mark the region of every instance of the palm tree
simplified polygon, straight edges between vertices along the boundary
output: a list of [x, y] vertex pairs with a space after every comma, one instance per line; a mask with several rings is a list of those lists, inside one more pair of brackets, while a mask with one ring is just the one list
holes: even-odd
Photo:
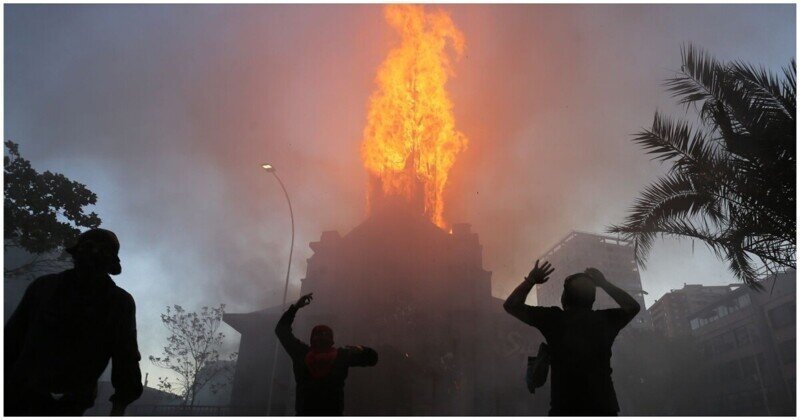
[[643, 191], [632, 207], [623, 224], [610, 227], [608, 231], [620, 234], [633, 242], [637, 261], [642, 267], [656, 237], [681, 237], [701, 241], [728, 263], [733, 273], [747, 284], [756, 287], [758, 278], [764, 274], [796, 267], [795, 166], [796, 65], [794, 59], [779, 74], [739, 61], [722, 63], [691, 44], [681, 49], [683, 63], [680, 72], [665, 82], [667, 89], [680, 103], [697, 112], [699, 124], [695, 128], [684, 120], [669, 118], [657, 112], [651, 128], [636, 135], [634, 141], [656, 160], [669, 163], [671, 167], [667, 173]]

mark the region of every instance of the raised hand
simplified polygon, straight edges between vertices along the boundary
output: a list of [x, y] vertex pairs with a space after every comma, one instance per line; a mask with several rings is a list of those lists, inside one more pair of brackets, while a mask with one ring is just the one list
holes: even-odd
[[313, 293], [309, 293], [300, 297], [295, 304], [295, 306], [299, 309], [310, 304], [313, 299]]
[[537, 259], [534, 267], [526, 278], [526, 280], [531, 282], [534, 284], [543, 284], [549, 279], [549, 275], [554, 271], [554, 269], [549, 262], [545, 261], [540, 268], [539, 264], [539, 260]]
[[606, 280], [603, 274], [599, 270], [595, 268], [589, 267], [583, 272], [587, 275], [593, 280], [596, 286], [606, 282]]

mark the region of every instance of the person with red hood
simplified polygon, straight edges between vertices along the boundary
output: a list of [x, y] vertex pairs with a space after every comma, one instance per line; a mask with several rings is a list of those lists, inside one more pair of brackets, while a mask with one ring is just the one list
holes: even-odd
[[298, 310], [310, 304], [313, 298], [312, 293], [303, 296], [284, 313], [277, 324], [275, 332], [280, 342], [292, 360], [296, 386], [295, 412], [299, 416], [337, 416], [343, 414], [344, 396], [344, 384], [350, 366], [374, 366], [379, 359], [375, 350], [362, 346], [349, 346], [341, 348], [334, 347], [333, 332], [331, 328], [325, 325], [317, 325], [311, 331], [310, 346], [294, 336], [292, 332], [292, 324]]

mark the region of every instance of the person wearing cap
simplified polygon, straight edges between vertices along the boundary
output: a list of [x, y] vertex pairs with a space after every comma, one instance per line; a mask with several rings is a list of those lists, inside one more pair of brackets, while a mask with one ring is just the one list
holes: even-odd
[[[619, 407], [611, 376], [611, 350], [615, 337], [640, 312], [640, 305], [631, 295], [610, 283], [599, 270], [592, 268], [566, 277], [561, 300], [563, 308], [555, 307], [527, 306], [524, 302], [534, 285], [546, 283], [554, 269], [547, 261], [540, 266], [538, 259], [532, 271], [505, 301], [504, 308], [508, 313], [527, 324], [539, 329], [548, 343], [551, 367], [551, 408], [549, 414], [556, 416], [617, 416]], [[618, 304], [619, 308], [593, 310], [597, 287], [602, 289]]]
[[344, 398], [344, 384], [350, 366], [374, 366], [378, 360], [377, 351], [363, 346], [348, 346], [341, 348], [334, 347], [333, 332], [331, 328], [325, 325], [317, 325], [312, 330], [309, 345], [296, 338], [292, 332], [292, 325], [297, 311], [311, 303], [312, 293], [303, 296], [282, 315], [275, 329], [278, 339], [292, 360], [296, 387], [295, 411], [297, 416], [339, 416], [343, 414]]
[[93, 405], [97, 394], [97, 381], [111, 360], [112, 366], [111, 381], [115, 391], [110, 399], [112, 406], [111, 415], [123, 415], [127, 405], [139, 398], [143, 391], [139, 361], [135, 316], [135, 302], [131, 295], [116, 285], [109, 275], [121, 274], [121, 267], [118, 255], [120, 245], [115, 233], [104, 229], [91, 229], [79, 235], [76, 244], [66, 250], [72, 256], [74, 267], [63, 272], [39, 277], [29, 285], [20, 303], [7, 322], [4, 333], [5, 389], [5, 415], [25, 415], [48, 416], [62, 415], [77, 416]]

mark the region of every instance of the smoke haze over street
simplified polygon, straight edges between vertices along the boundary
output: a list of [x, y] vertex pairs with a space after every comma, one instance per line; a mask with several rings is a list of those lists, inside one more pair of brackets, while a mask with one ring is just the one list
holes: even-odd
[[[265, 160], [276, 165], [293, 201], [297, 230], [290, 297], [294, 299], [311, 252], [308, 243], [319, 239], [322, 230], [349, 231], [366, 217], [367, 175], [359, 154], [376, 69], [400, 38], [384, 21], [381, 5], [347, 6], [54, 6], [12, 5], [5, 7], [5, 138], [19, 143], [21, 153], [39, 170], [60, 172], [98, 193], [97, 213], [120, 238], [123, 273], [114, 280], [136, 298], [142, 371], [162, 374], [145, 359], [158, 352], [166, 335], [158, 317], [165, 307], [177, 303], [189, 309], [225, 302], [228, 311], [245, 312], [280, 304], [289, 246], [289, 213], [279, 186], [258, 167]], [[455, 161], [445, 193], [444, 220], [470, 223], [483, 244], [484, 267], [492, 272], [494, 296], [506, 297], [541, 253], [573, 229], [600, 233], [623, 218], [639, 191], [666, 168], [650, 160], [631, 140], [632, 134], [651, 124], [655, 110], [683, 114], [661, 85], [680, 65], [680, 46], [689, 41], [724, 59], [739, 59], [776, 69], [790, 61], [795, 52], [795, 7], [791, 5], [659, 5], [443, 6], [466, 38], [465, 50], [448, 83], [457, 127], [471, 142]], [[647, 304], [684, 283], [725, 284], [735, 281], [724, 265], [699, 243], [659, 241], [641, 275]], [[237, 335], [228, 328], [231, 350], [236, 348]]]

